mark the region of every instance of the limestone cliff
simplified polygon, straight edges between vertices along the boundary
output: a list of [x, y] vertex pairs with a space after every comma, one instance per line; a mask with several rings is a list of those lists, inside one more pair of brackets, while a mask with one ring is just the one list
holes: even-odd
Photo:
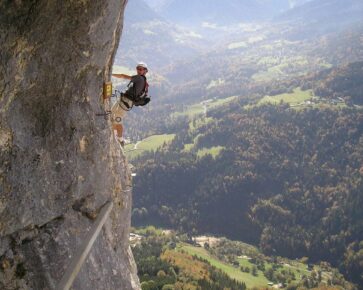
[[139, 289], [139, 284], [136, 274], [136, 269], [128, 243], [131, 204], [130, 177], [125, 159], [112, 136], [109, 122], [95, 114], [102, 111], [102, 86], [109, 78], [115, 50], [118, 44], [121, 31], [126, 0], [66, 0], [58, 1], [36, 0], [0, 0], [0, 205], [0, 289], [53, 289], [61, 277], [80, 243], [96, 217], [101, 207], [109, 200], [113, 200], [114, 208], [73, 286], [74, 289]]

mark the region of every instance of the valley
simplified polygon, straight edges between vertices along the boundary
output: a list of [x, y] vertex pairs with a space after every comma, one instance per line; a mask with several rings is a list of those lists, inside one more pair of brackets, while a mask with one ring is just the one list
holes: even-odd
[[[169, 228], [190, 236], [209, 234], [252, 244], [263, 254], [272, 258], [278, 256], [294, 261], [306, 257], [314, 264], [328, 263], [339, 270], [346, 279], [355, 283], [352, 289], [362, 289], [363, 281], [361, 277], [363, 256], [361, 214], [363, 181], [363, 89], [361, 81], [363, 77], [363, 24], [360, 15], [363, 5], [355, 0], [350, 0], [343, 4], [337, 0], [309, 1], [269, 1], [275, 7], [256, 16], [251, 12], [249, 20], [215, 16], [215, 9], [224, 10], [217, 3], [209, 2], [205, 15], [192, 13], [182, 18], [172, 16], [183, 11], [180, 1], [149, 0], [136, 18], [125, 21], [128, 40], [121, 44], [116, 60], [118, 70], [132, 71], [133, 63], [140, 59], [150, 63], [151, 102], [147, 108], [137, 108], [130, 112], [124, 120], [125, 136], [129, 143], [124, 150], [135, 171], [132, 224], [137, 227], [151, 225]], [[178, 249], [206, 260], [211, 259], [203, 249], [179, 243]], [[251, 279], [261, 279], [236, 270], [232, 265], [230, 269], [243, 276], [248, 289], [252, 289]], [[260, 11], [257, 4], [247, 8], [251, 11]], [[265, 287], [267, 279], [258, 284], [252, 287]], [[198, 11], [200, 3], [188, 8]], [[183, 252], [177, 259], [188, 259]], [[213, 266], [219, 265], [217, 261], [208, 260]], [[307, 285], [306, 289], [313, 289], [317, 286]], [[168, 252], [169, 260], [174, 252]]]

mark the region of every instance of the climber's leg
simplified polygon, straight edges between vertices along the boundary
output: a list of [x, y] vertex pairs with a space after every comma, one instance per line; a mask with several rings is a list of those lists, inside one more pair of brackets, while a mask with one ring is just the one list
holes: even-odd
[[117, 137], [117, 138], [122, 139], [123, 132], [123, 128], [122, 124], [118, 123], [114, 123], [113, 125], [113, 129]]

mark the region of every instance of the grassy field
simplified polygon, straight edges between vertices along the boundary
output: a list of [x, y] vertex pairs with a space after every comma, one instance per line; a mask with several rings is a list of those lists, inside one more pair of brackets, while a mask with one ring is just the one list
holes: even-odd
[[[291, 56], [289, 57], [267, 56], [255, 61], [257, 61], [258, 65], [262, 66], [259, 71], [252, 76], [253, 80], [258, 81], [269, 81], [274, 79], [283, 77], [284, 78], [288, 77], [291, 72], [291, 68], [295, 72], [296, 76], [303, 75], [308, 71], [311, 65], [312, 61], [304, 56]], [[313, 60], [314, 65], [315, 65], [322, 69], [330, 68], [332, 65], [321, 58], [317, 58]], [[281, 47], [288, 43], [276, 43], [273, 45], [264, 45], [260, 48], [269, 51]]]
[[242, 272], [239, 268], [234, 267], [231, 265], [224, 263], [213, 257], [207, 252], [204, 248], [196, 247], [186, 244], [179, 245], [178, 250], [183, 250], [192, 255], [195, 255], [201, 258], [208, 260], [212, 265], [228, 274], [232, 278], [238, 280], [236, 281], [241, 281], [245, 282], [248, 288], [256, 287], [260, 287], [267, 286], [268, 281], [260, 271], [258, 272], [258, 276], [256, 277], [251, 274]]
[[209, 154], [212, 155], [213, 158], [216, 158], [219, 154], [221, 150], [225, 148], [226, 147], [220, 146], [213, 146], [215, 147], [207, 148], [203, 148], [199, 150], [198, 150], [197, 154], [198, 158], [204, 157], [205, 156]]
[[268, 81], [277, 78], [279, 78], [285, 75], [283, 71], [287, 66], [288, 65], [282, 64], [278, 64], [280, 65], [273, 66], [269, 68], [265, 71], [260, 71], [262, 72], [257, 73], [252, 76], [253, 80], [258, 81]]
[[309, 103], [304, 102], [312, 99], [313, 95], [312, 90], [308, 90], [304, 91], [299, 87], [294, 89], [292, 93], [286, 93], [273, 96], [266, 96], [259, 100], [258, 104], [244, 106], [245, 109], [249, 109], [258, 106], [266, 104], [271, 104], [276, 105], [282, 102], [289, 104], [293, 109], [298, 110], [302, 110], [307, 108], [326, 109], [334, 109], [338, 110], [348, 107], [344, 102], [338, 102], [337, 104], [333, 104], [323, 99], [319, 100], [319, 98]]
[[236, 99], [238, 97], [234, 96], [229, 97], [221, 99], [216, 99], [211, 101], [204, 104], [199, 103], [188, 107], [184, 112], [179, 112], [172, 114], [177, 117], [180, 116], [187, 116], [190, 118], [203, 114], [205, 111], [205, 107], [208, 111], [208, 109], [213, 109], [219, 106], [221, 106], [230, 102]]
[[[294, 262], [292, 263], [290, 262], [283, 265], [282, 266], [278, 271], [279, 272], [284, 271], [282, 270], [289, 271], [290, 271], [294, 273], [297, 280], [300, 280], [301, 275], [307, 275], [307, 277], [310, 273], [311, 272], [307, 269], [307, 265], [299, 262]], [[237, 258], [237, 259], [240, 264], [240, 266], [249, 267], [253, 267], [253, 264], [246, 258]], [[272, 268], [272, 264], [266, 261], [265, 262], [265, 266], [266, 270], [270, 268]]]
[[141, 141], [136, 144], [129, 144], [125, 147], [126, 155], [130, 160], [137, 157], [138, 156], [147, 151], [155, 151], [159, 148], [165, 143], [169, 143], [175, 138], [175, 134], [166, 134], [162, 135], [157, 135], [151, 136]]
[[183, 151], [188, 152], [189, 152], [193, 149], [194, 145], [194, 143], [189, 143], [191, 144], [184, 144], [184, 148]]
[[302, 70], [308, 66], [308, 61], [305, 57], [299, 56], [294, 57], [265, 57], [261, 59], [258, 63], [265, 66], [265, 70], [261, 70], [251, 77], [256, 81], [265, 81], [280, 77], [285, 77], [288, 75], [287, 68], [292, 66], [296, 68], [301, 68], [298, 70]]
[[190, 120], [189, 127], [189, 131], [193, 132], [195, 130], [198, 128], [214, 121], [214, 119], [210, 117], [203, 117], [199, 118], [196, 118], [191, 121]]
[[216, 107], [224, 105], [236, 99], [238, 97], [236, 96], [233, 96], [225, 98], [221, 99], [218, 99], [212, 102], [207, 104], [207, 108], [210, 109], [216, 108]]
[[146, 236], [152, 234], [160, 236], [162, 236], [164, 231], [163, 229], [154, 227], [155, 226], [145, 226], [147, 227], [137, 228], [133, 228], [132, 227], [131, 232], [133, 232], [140, 235], [144, 235]]
[[[258, 276], [254, 276], [250, 273], [241, 272], [240, 267], [249, 267], [251, 270], [254, 264], [249, 261], [248, 257], [238, 257], [237, 260], [239, 264], [239, 267], [235, 267], [229, 264], [225, 263], [210, 255], [207, 250], [201, 247], [197, 247], [184, 243], [180, 243], [182, 244], [178, 244], [177, 250], [183, 250], [192, 255], [196, 255], [200, 257], [209, 261], [212, 265], [228, 274], [232, 278], [241, 281], [245, 282], [248, 288], [257, 287], [267, 287], [268, 280], [260, 270], [258, 270]], [[307, 270], [307, 265], [298, 261], [290, 261], [282, 265], [278, 271], [280, 272], [284, 270], [293, 272], [298, 282], [300, 280], [302, 275], [310, 275], [311, 271]], [[272, 264], [266, 261], [265, 260], [265, 265], [266, 269], [272, 268]], [[321, 270], [317, 265], [313, 268], [316, 270]], [[326, 274], [325, 280], [331, 276]]]
[[280, 103], [281, 101], [285, 103], [287, 103], [291, 105], [296, 105], [300, 103], [310, 99], [312, 96], [312, 91], [310, 90], [303, 91], [299, 88], [295, 88], [297, 89], [294, 89], [293, 93], [287, 93], [274, 96], [266, 96], [260, 100], [257, 104], [258, 105], [262, 105], [267, 103], [276, 104]]
[[195, 105], [190, 106], [183, 112], [177, 112], [173, 114], [173, 115], [177, 117], [180, 116], [188, 116], [190, 118], [194, 117], [198, 115], [201, 115], [204, 111], [203, 105], [199, 104], [195, 104]]
[[298, 280], [301, 275], [309, 275], [310, 273], [307, 268], [307, 265], [306, 265], [302, 263], [294, 263], [293, 265], [287, 264], [289, 265], [284, 265], [283, 269], [287, 270], [291, 270], [295, 275]]
[[165, 134], [163, 135], [157, 135], [151, 136], [141, 141], [141, 142], [138, 146], [139, 149], [146, 151], [154, 151], [161, 147], [164, 143], [168, 143], [172, 141], [175, 137], [175, 134]]
[[242, 41], [243, 42], [237, 42], [231, 43], [228, 45], [228, 49], [231, 50], [233, 49], [244, 48], [248, 47], [248, 44], [247, 43]]

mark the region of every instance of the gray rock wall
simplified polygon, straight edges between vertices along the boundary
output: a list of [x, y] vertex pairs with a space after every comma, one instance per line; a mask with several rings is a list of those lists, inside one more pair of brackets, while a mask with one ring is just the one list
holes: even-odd
[[140, 289], [134, 262], [128, 244], [131, 203], [130, 179], [126, 161], [112, 135], [109, 122], [95, 114], [102, 111], [102, 86], [109, 78], [115, 50], [118, 44], [123, 21], [123, 14], [127, 0], [64, 0], [60, 1], [42, 0], [0, 0], [0, 251], [0, 289], [53, 289], [63, 274], [70, 260], [104, 203], [112, 199], [114, 208], [74, 284], [74, 289]]

